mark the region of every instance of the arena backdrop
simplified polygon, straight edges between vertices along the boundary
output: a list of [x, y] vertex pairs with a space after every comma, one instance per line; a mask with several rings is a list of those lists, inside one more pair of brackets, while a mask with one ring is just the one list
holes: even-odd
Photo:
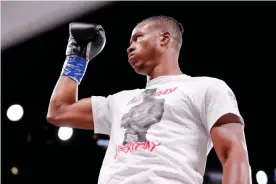
[[[127, 61], [126, 51], [132, 30], [140, 20], [149, 16], [158, 15], [171, 15], [184, 25], [184, 39], [179, 61], [182, 72], [192, 76], [209, 76], [223, 79], [235, 92], [240, 111], [245, 121], [245, 131], [252, 173], [253, 183], [257, 183], [257, 178], [265, 181], [267, 176], [268, 183], [275, 183], [276, 166], [275, 135], [275, 67], [271, 66], [275, 63], [275, 11], [272, 2], [161, 2], [142, 2], [115, 2], [103, 4], [96, 7], [92, 5], [83, 6], [82, 2], [76, 2], [61, 9], [52, 9], [52, 5], [46, 6], [47, 2], [43, 2], [47, 12], [30, 21], [21, 19], [23, 15], [36, 16], [36, 6], [41, 8], [42, 4], [29, 4], [29, 11], [24, 12], [13, 9], [12, 14], [2, 14], [2, 24], [15, 26], [7, 27], [2, 34], [1, 68], [2, 80], [1, 121], [2, 129], [2, 180], [3, 184], [42, 183], [55, 183], [73, 181], [80, 183], [96, 183], [108, 140], [107, 136], [95, 136], [92, 131], [74, 129], [72, 130], [61, 129], [50, 124], [46, 120], [46, 115], [51, 94], [59, 76], [65, 57], [65, 51], [68, 39], [68, 23], [76, 21], [101, 24], [105, 29], [107, 40], [105, 48], [89, 65], [85, 76], [79, 88], [79, 98], [88, 97], [92, 95], [100, 95], [105, 96], [124, 90], [145, 87], [146, 77], [136, 74]], [[208, 157], [204, 183], [220, 183], [222, 168], [213, 149]], [[7, 12], [2, 6], [2, 13]]]

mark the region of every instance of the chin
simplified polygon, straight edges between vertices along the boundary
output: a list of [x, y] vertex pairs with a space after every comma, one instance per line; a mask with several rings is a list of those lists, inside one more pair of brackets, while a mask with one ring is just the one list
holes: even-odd
[[146, 68], [142, 65], [140, 66], [138, 66], [134, 67], [135, 72], [138, 74], [146, 76], [150, 73], [148, 68]]
[[141, 75], [145, 75], [145, 76], [149, 74], [152, 69], [151, 70], [152, 66], [151, 68], [150, 63], [146, 62], [145, 63], [142, 61], [137, 61], [136, 63], [139, 65], [134, 65], [133, 67], [136, 73], [140, 74]]
[[140, 68], [136, 67], [134, 68], [136, 73], [142, 75], [146, 75], [144, 71], [143, 72], [143, 68]]

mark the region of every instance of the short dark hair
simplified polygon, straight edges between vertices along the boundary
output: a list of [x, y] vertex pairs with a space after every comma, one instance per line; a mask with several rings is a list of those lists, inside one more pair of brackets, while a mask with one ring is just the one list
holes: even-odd
[[172, 35], [180, 44], [181, 47], [182, 43], [182, 38], [184, 31], [184, 29], [181, 23], [179, 22], [174, 18], [170, 16], [160, 15], [158, 16], [152, 16], [145, 19], [140, 22], [151, 21], [156, 21], [161, 23], [161, 26], [167, 25], [170, 29]]

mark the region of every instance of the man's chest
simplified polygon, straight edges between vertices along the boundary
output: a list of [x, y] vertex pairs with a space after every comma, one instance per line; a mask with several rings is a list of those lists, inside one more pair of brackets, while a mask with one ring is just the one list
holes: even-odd
[[173, 116], [189, 114], [194, 114], [196, 109], [197, 104], [195, 102], [197, 98], [197, 93], [190, 89], [186, 89], [182, 87], [175, 85], [169, 85], [171, 86], [154, 87], [147, 89], [143, 89], [137, 90], [133, 93], [129, 94], [125, 94], [122, 99], [118, 99], [114, 104], [113, 109], [113, 113], [118, 121], [131, 121], [135, 120], [140, 121], [143, 119], [146, 119], [146, 117], [152, 117], [160, 119], [162, 118], [166, 118], [166, 116]]

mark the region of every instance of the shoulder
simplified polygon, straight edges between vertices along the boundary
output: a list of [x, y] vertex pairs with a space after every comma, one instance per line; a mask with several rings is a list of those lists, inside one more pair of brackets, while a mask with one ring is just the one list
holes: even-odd
[[132, 95], [140, 92], [142, 89], [136, 88], [138, 89], [133, 89], [123, 90], [113, 94], [112, 96], [117, 97], [125, 96], [128, 95]]
[[134, 97], [138, 95], [141, 91], [143, 89], [136, 88], [138, 89], [132, 89], [124, 90], [114, 93], [110, 95], [108, 95], [109, 100], [115, 103], [119, 102], [122, 103], [127, 100], [129, 100]]
[[192, 84], [187, 86], [195, 86], [190, 90], [192, 90], [192, 94], [196, 94], [196, 99], [200, 101], [213, 100], [221, 99], [230, 97], [235, 100], [236, 98], [234, 93], [230, 86], [223, 80], [218, 78], [205, 76], [202, 76], [198, 77], [191, 77], [190, 79]]
[[195, 82], [208, 84], [210, 85], [218, 83], [224, 82], [223, 80], [218, 78], [207, 76], [195, 76], [191, 77], [191, 80], [194, 80]]
[[190, 77], [189, 81], [195, 85], [197, 86], [204, 91], [220, 89], [227, 88], [229, 87], [227, 83], [223, 80], [218, 78], [206, 76], [192, 76], [194, 77]]
[[212, 101], [215, 103], [223, 101], [227, 104], [226, 102], [230, 102], [235, 105], [236, 108], [237, 106], [237, 100], [234, 92], [231, 87], [227, 84], [227, 82], [221, 79], [213, 77], [195, 77], [194, 81], [195, 80], [198, 80], [199, 85], [200, 84], [201, 89], [201, 94], [203, 98], [204, 102], [205, 101], [207, 100], [208, 102]]
[[119, 100], [125, 98], [129, 97], [127, 96], [132, 96], [140, 92], [143, 89], [131, 89], [129, 90], [124, 90], [117, 92], [112, 93], [107, 95], [92, 95], [91, 97], [95, 98], [99, 98], [104, 99], [110, 101], [115, 100]]

